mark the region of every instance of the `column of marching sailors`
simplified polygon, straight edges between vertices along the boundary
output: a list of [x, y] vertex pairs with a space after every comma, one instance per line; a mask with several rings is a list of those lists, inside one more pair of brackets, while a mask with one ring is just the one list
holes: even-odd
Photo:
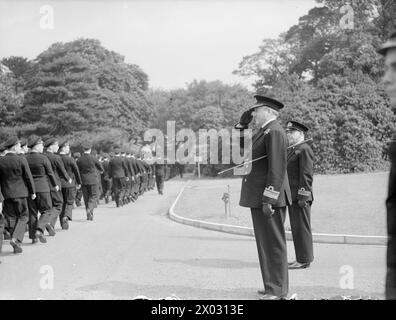
[[164, 167], [162, 163], [154, 162], [152, 157], [148, 162], [126, 150], [115, 145], [112, 153], [98, 156], [90, 143], [83, 143], [81, 152], [75, 152], [72, 157], [70, 150], [70, 144], [68, 140], [61, 141], [55, 137], [44, 140], [38, 136], [33, 135], [26, 139], [20, 139], [14, 135], [0, 145], [0, 254], [4, 239], [9, 241], [14, 253], [22, 253], [22, 245], [26, 231], [32, 243], [47, 243], [46, 234], [52, 237], [56, 235], [55, 227], [58, 220], [63, 230], [69, 230], [69, 223], [73, 218], [73, 208], [81, 206], [83, 198], [88, 222], [94, 220], [94, 210], [103, 198], [106, 204], [115, 201], [116, 207], [121, 207], [135, 201], [147, 191], [153, 190], [157, 183], [158, 194], [163, 194], [164, 178]]

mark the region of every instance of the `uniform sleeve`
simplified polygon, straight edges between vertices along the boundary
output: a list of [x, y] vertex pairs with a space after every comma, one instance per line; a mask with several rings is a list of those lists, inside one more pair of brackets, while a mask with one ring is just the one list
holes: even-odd
[[287, 168], [287, 142], [285, 134], [279, 130], [271, 130], [267, 135], [265, 141], [267, 153], [268, 167], [268, 172], [266, 184], [265, 189], [263, 195], [263, 202], [272, 204], [276, 203], [279, 197], [282, 186], [284, 182]]
[[299, 186], [297, 196], [298, 200], [308, 201], [312, 200], [312, 193], [313, 171], [313, 167], [314, 157], [313, 152], [311, 148], [301, 148], [299, 156]]
[[100, 171], [102, 173], [104, 170], [102, 165], [95, 157], [94, 159], [95, 165], [98, 171]]
[[52, 167], [50, 162], [48, 158], [47, 157], [43, 157], [44, 161], [44, 166], [46, 173], [47, 177], [48, 176], [51, 183], [54, 187], [57, 185], [57, 184]]
[[133, 160], [133, 167], [136, 174], [136, 175], [140, 174], [140, 172], [139, 168], [137, 164], [137, 161], [135, 160]]
[[35, 187], [33, 178], [29, 167], [26, 159], [25, 158], [21, 158], [22, 166], [22, 170], [23, 178], [30, 194], [34, 194], [35, 192]]
[[80, 174], [79, 169], [76, 162], [72, 157], [71, 159], [71, 165], [74, 175], [76, 179], [77, 184], [81, 185], [82, 183], [81, 177]]
[[59, 176], [64, 178], [67, 182], [68, 181], [71, 179], [68, 174], [64, 166], [63, 162], [60, 158], [56, 158], [56, 168]]
[[122, 167], [124, 171], [125, 176], [127, 177], [129, 175], [128, 172], [129, 174], [129, 169], [125, 162], [126, 161], [122, 161]]
[[113, 163], [112, 159], [109, 163], [108, 169], [109, 173], [109, 178], [112, 178], [113, 176]]
[[128, 166], [130, 170], [132, 176], [135, 176], [136, 174], [135, 170], [134, 169], [132, 161], [128, 161]]

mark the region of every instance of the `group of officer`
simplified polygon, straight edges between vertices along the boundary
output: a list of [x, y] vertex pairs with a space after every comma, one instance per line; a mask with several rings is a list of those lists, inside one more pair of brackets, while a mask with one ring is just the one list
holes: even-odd
[[[305, 138], [308, 128], [303, 124], [296, 121], [288, 121], [285, 130], [277, 119], [280, 111], [284, 107], [282, 103], [270, 97], [255, 95], [256, 103], [243, 113], [239, 121], [235, 126], [241, 133], [241, 148], [251, 148], [252, 160], [245, 162], [239, 206], [251, 208], [251, 212], [261, 271], [265, 290], [258, 290], [261, 300], [285, 299], [288, 295], [288, 269], [303, 269], [309, 267], [313, 259], [313, 247], [310, 218], [313, 195], [312, 191], [314, 158], [312, 149]], [[284, 225], [288, 207], [289, 217], [296, 255], [296, 261], [287, 263], [286, 240]], [[257, 128], [254, 133], [249, 147], [244, 145], [247, 129], [254, 118]]]
[[159, 194], [163, 195], [165, 169], [163, 161], [152, 157], [143, 159], [116, 145], [112, 154], [104, 154], [99, 156], [93, 151], [91, 143], [82, 143], [82, 153], [77, 152], [72, 156], [70, 152], [70, 142], [66, 140], [62, 141], [52, 137], [44, 140], [36, 135], [32, 135], [27, 139], [20, 139], [16, 136], [12, 136], [0, 144], [0, 253], [2, 248], [3, 238], [10, 240], [14, 253], [22, 253], [22, 243], [27, 229], [33, 244], [39, 242], [46, 243], [45, 230], [51, 236], [56, 236], [55, 225], [58, 219], [63, 230], [69, 229], [69, 223], [72, 219], [72, 211], [75, 205], [80, 206], [83, 197], [88, 221], [92, 221], [94, 216], [94, 210], [102, 198], [107, 204], [114, 198], [117, 208], [135, 201], [145, 192], [154, 189], [156, 184]]
[[[255, 95], [256, 103], [243, 113], [235, 128], [241, 131], [240, 144], [243, 149], [249, 125], [254, 120], [258, 128], [253, 135], [250, 147], [252, 151], [252, 160], [244, 163], [245, 172], [242, 182], [240, 201], [241, 206], [250, 208], [251, 212], [261, 271], [264, 286], [264, 290], [257, 290], [261, 300], [276, 300], [289, 298], [288, 293], [289, 288], [288, 269], [303, 269], [309, 267], [313, 259], [313, 248], [310, 221], [310, 211], [313, 200], [312, 188], [314, 155], [305, 137], [308, 128], [304, 124], [294, 121], [288, 121], [285, 129], [277, 119], [284, 106], [281, 102], [271, 97]], [[388, 246], [387, 251], [387, 268], [385, 294], [387, 299], [396, 299], [396, 132], [389, 144], [389, 152], [391, 163], [388, 192], [386, 203], [387, 213]], [[391, 106], [396, 109], [396, 31], [385, 44], [381, 46], [378, 52], [385, 57], [385, 73], [383, 79], [383, 83], [390, 98]], [[296, 257], [296, 261], [287, 263], [286, 241], [284, 225], [287, 208], [288, 210]]]

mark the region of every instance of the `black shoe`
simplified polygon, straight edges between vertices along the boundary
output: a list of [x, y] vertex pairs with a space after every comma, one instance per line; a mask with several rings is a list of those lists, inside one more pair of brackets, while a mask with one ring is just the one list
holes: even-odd
[[289, 269], [304, 269], [309, 268], [310, 264], [311, 263], [303, 263], [295, 262], [295, 263], [288, 266]]
[[269, 294], [265, 294], [265, 295], [259, 297], [259, 300], [279, 300], [283, 299], [281, 297]]
[[56, 233], [54, 228], [53, 228], [51, 224], [47, 224], [46, 227], [46, 229], [49, 235], [51, 236], [55, 236]]
[[39, 239], [35, 238], [33, 239], [32, 240], [32, 244], [35, 244], [39, 241], [37, 240]]
[[47, 241], [44, 235], [41, 231], [36, 231], [36, 239], [34, 239], [37, 243], [37, 239], [42, 243], [47, 243]]
[[66, 217], [65, 216], [62, 220], [62, 229], [67, 230], [69, 229], [68, 218]]
[[265, 290], [261, 290], [261, 289], [256, 292], [261, 295], [266, 295], [266, 291]]
[[4, 240], [11, 240], [12, 238], [11, 234], [6, 230], [4, 230]]
[[15, 239], [11, 239], [10, 241], [10, 245], [13, 247], [14, 253], [15, 254], [24, 252], [23, 251], [22, 249], [16, 240]]

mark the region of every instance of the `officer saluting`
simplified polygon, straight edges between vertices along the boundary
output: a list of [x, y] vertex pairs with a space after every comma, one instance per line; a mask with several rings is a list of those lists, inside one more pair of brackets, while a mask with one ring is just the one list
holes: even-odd
[[[286, 131], [290, 147], [288, 154], [288, 164], [287, 169], [292, 198], [292, 204], [288, 206], [289, 216], [295, 251], [296, 257], [296, 261], [289, 263], [289, 269], [301, 269], [308, 268], [313, 260], [313, 245], [310, 219], [311, 207], [313, 200], [312, 186], [313, 180], [313, 166], [314, 158], [313, 151], [307, 143], [302, 143], [304, 140], [304, 135], [308, 130], [307, 126], [295, 121], [288, 121]], [[295, 148], [291, 146], [298, 144]]]
[[77, 161], [77, 165], [79, 169], [81, 177], [82, 183], [82, 190], [87, 216], [87, 220], [93, 220], [94, 210], [98, 196], [97, 191], [98, 176], [97, 171], [101, 173], [103, 172], [103, 168], [98, 159], [91, 154], [92, 146], [89, 142], [85, 142], [82, 147], [84, 151], [81, 157]]
[[36, 199], [34, 182], [26, 159], [17, 155], [20, 151], [20, 140], [16, 137], [11, 137], [3, 144], [6, 150], [6, 154], [4, 157], [0, 157], [0, 181], [2, 194], [4, 198], [4, 212], [13, 227], [10, 243], [14, 250], [14, 253], [21, 253], [23, 249], [19, 246], [22, 243], [28, 220], [28, 211], [27, 198], [29, 195], [32, 199]]
[[257, 102], [244, 113], [235, 128], [241, 130], [247, 129], [250, 122], [254, 118], [256, 123], [260, 128], [253, 136], [251, 148], [253, 160], [267, 154], [267, 157], [252, 163], [250, 173], [243, 178], [239, 205], [251, 208], [251, 212], [259, 258], [260, 266], [265, 290], [258, 290], [262, 300], [286, 299], [288, 292], [288, 271], [286, 245], [286, 239], [284, 227], [284, 223], [286, 212], [286, 206], [291, 203], [291, 197], [287, 174], [287, 149], [288, 143], [285, 131], [279, 123], [277, 119], [279, 112], [284, 106], [281, 102], [261, 95], [255, 95]]

